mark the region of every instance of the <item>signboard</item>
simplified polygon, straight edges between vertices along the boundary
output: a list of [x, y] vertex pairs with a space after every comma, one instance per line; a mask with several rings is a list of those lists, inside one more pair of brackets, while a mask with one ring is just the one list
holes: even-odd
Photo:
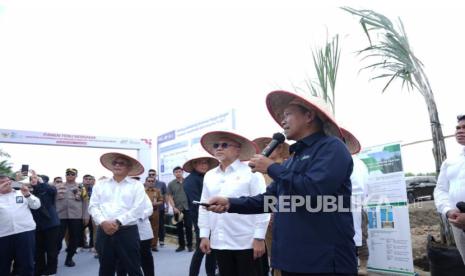
[[201, 149], [200, 140], [201, 136], [207, 132], [216, 130], [221, 131], [230, 131], [235, 129], [235, 113], [234, 109], [229, 111], [215, 116], [166, 133], [157, 137], [158, 173], [160, 181], [168, 182], [174, 179], [172, 171], [176, 166], [181, 166], [188, 160], [189, 160], [193, 152], [197, 152]]
[[401, 275], [415, 275], [413, 263], [407, 195], [400, 148], [400, 144], [389, 144], [364, 149], [358, 156], [366, 165], [369, 171], [369, 176], [367, 185], [368, 189], [368, 198], [365, 204], [368, 216], [368, 245], [370, 254], [368, 262], [368, 270], [376, 272]]
[[91, 135], [73, 134], [54, 132], [38, 132], [17, 130], [5, 129], [0, 129], [0, 143], [28, 144], [37, 145], [69, 146], [74, 147], [102, 148], [115, 149], [121, 149], [138, 150], [138, 159], [146, 169], [151, 167], [151, 139], [116, 138], [104, 137]]

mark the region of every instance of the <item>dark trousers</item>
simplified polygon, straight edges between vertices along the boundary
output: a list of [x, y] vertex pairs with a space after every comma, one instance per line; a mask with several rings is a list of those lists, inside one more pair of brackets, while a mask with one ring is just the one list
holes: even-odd
[[67, 249], [68, 256], [72, 257], [76, 252], [77, 247], [82, 239], [82, 234], [83, 224], [82, 219], [60, 219], [60, 229], [58, 245], [58, 251], [60, 251], [62, 247], [62, 242], [65, 235], [67, 229], [68, 233], [68, 237], [69, 237]]
[[55, 227], [50, 228], [43, 230], [36, 230], [36, 252], [35, 263], [36, 261], [35, 270], [37, 275], [47, 275], [56, 274], [57, 270], [58, 254], [58, 244], [60, 229], [59, 225]]
[[259, 276], [266, 275], [262, 268], [262, 264], [260, 259], [254, 260], [253, 255], [253, 249], [237, 250], [215, 250], [217, 249], [211, 251], [213, 251], [216, 258], [221, 276], [235, 276], [239, 275], [244, 276]]
[[122, 226], [117, 232], [110, 236], [105, 233], [100, 226], [97, 231], [96, 247], [99, 257], [100, 266], [99, 271], [99, 276], [113, 276], [116, 271], [117, 262], [131, 276], [142, 276], [140, 250], [140, 243], [138, 229], [136, 225], [130, 226]]
[[[141, 266], [144, 274], [144, 276], [153, 276], [155, 275], [154, 268], [154, 262], [151, 249], [151, 245], [152, 239], [150, 239], [146, 240], [140, 241]], [[126, 270], [122, 266], [120, 261], [118, 261], [117, 272], [117, 276], [126, 276], [127, 274]]]
[[159, 240], [160, 242], [164, 242], [165, 234], [165, 210], [163, 209], [161, 210], [159, 210]]
[[178, 238], [179, 246], [181, 247], [185, 247], [186, 245], [186, 241], [184, 237], [184, 228], [185, 230], [185, 234], [187, 241], [187, 245], [188, 247], [192, 247], [192, 241], [193, 243], [192, 234], [192, 221], [191, 216], [189, 210], [182, 210], [184, 217], [182, 221], [176, 224]]
[[[199, 231], [198, 222], [198, 214], [195, 210], [191, 210], [192, 212], [192, 219], [195, 233], [196, 237], [196, 248], [191, 260], [189, 272], [189, 276], [198, 276], [200, 271], [202, 260], [205, 254], [199, 249], [200, 243]], [[211, 253], [206, 255], [205, 268], [207, 276], [214, 276], [216, 267], [216, 259], [213, 253]]]
[[33, 231], [29, 231], [2, 237], [0, 239], [0, 275], [10, 275], [11, 264], [12, 264], [13, 259], [18, 269], [17, 271], [20, 276], [34, 276], [34, 261], [35, 239], [35, 230], [31, 230]]

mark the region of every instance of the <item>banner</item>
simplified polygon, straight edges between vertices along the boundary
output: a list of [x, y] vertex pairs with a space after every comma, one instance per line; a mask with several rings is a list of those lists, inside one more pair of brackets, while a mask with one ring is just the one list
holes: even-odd
[[369, 172], [369, 176], [367, 185], [368, 189], [368, 197], [365, 204], [368, 216], [368, 242], [369, 251], [368, 270], [375, 272], [402, 275], [415, 275], [413, 263], [407, 195], [400, 148], [400, 144], [388, 144], [365, 149], [357, 155], [366, 165]]
[[235, 129], [235, 113], [234, 109], [229, 111], [176, 130], [173, 130], [157, 137], [158, 170], [159, 180], [167, 183], [175, 178], [171, 170], [177, 166], [181, 166], [191, 157], [192, 153], [199, 151], [201, 148], [200, 139], [203, 134], [210, 131], [230, 131]]
[[47, 145], [83, 147], [103, 148], [122, 149], [151, 149], [151, 139], [114, 138], [89, 135], [60, 133], [54, 132], [39, 132], [27, 131], [4, 129], [0, 129], [0, 142], [9, 143], [24, 144]]

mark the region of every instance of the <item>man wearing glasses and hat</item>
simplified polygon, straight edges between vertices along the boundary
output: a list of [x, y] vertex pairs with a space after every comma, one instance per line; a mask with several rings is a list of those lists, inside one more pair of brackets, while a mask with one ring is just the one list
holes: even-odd
[[115, 275], [116, 263], [130, 275], [142, 276], [140, 250], [140, 238], [137, 225], [138, 220], [145, 218], [147, 214], [143, 214], [147, 203], [151, 205], [142, 183], [129, 177], [139, 175], [144, 172], [143, 166], [136, 160], [126, 155], [120, 153], [112, 152], [104, 154], [99, 158], [102, 165], [113, 173], [113, 177], [99, 181], [95, 186], [89, 204], [89, 212], [92, 216], [95, 222], [99, 227], [97, 231], [96, 249], [99, 255], [100, 264], [99, 273], [100, 276]]
[[56, 208], [60, 222], [59, 244], [57, 245], [60, 251], [62, 247], [62, 242], [67, 230], [69, 238], [67, 249], [66, 248], [67, 254], [65, 262], [65, 266], [72, 267], [76, 265], [72, 258], [76, 254], [76, 250], [83, 237], [82, 236], [83, 222], [89, 220], [89, 215], [87, 211], [85, 197], [85, 191], [76, 181], [78, 171], [73, 168], [68, 168], [66, 171], [66, 183], [56, 183], [57, 192], [56, 201]]
[[[208, 211], [248, 214], [255, 214], [264, 212], [269, 199], [285, 199], [288, 207], [294, 197], [311, 201], [288, 212], [279, 212], [284, 206], [275, 205], [278, 211], [273, 214], [273, 237], [271, 267], [281, 270], [283, 276], [294, 275], [353, 275], [357, 273], [357, 265], [355, 245], [353, 239], [354, 231], [352, 214], [346, 210], [350, 207], [351, 185], [350, 179], [353, 163], [350, 153], [340, 138], [342, 134], [332, 115], [327, 104], [321, 99], [309, 96], [302, 96], [284, 91], [275, 91], [268, 94], [266, 101], [267, 107], [274, 120], [283, 128], [287, 139], [297, 141], [290, 147], [291, 157], [281, 165], [262, 155], [255, 155], [250, 162], [254, 172], [266, 173], [274, 180], [268, 187], [266, 193], [255, 196], [238, 198], [237, 196], [210, 198]], [[312, 204], [326, 197], [331, 197], [337, 206], [343, 206], [344, 210], [322, 210], [310, 212], [305, 205]]]
[[[217, 214], [209, 212], [200, 207], [198, 224], [200, 229], [201, 242], [200, 247], [203, 252], [209, 254], [212, 250], [217, 260], [221, 276], [251, 276], [266, 275], [267, 271], [263, 271], [260, 258], [265, 254], [265, 236], [270, 217], [268, 214], [246, 215], [229, 213], [225, 214]], [[259, 150], [253, 142], [242, 136], [227, 131], [213, 131], [202, 135], [201, 142], [203, 148], [217, 159], [220, 164], [205, 174], [201, 198], [201, 202], [207, 202], [210, 198], [218, 195], [231, 197], [252, 196], [262, 193], [267, 189], [263, 175], [252, 173], [249, 167], [240, 161], [247, 161]]]

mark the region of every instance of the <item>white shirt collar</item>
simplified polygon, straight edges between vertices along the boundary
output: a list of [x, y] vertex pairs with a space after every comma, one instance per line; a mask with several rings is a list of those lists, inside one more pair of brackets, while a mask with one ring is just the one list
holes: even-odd
[[110, 180], [109, 178], [110, 182], [117, 183], [131, 183], [135, 180], [133, 179], [128, 176], [126, 176], [121, 182], [117, 182], [114, 178], [115, 177], [111, 177]]
[[[241, 163], [239, 159], [236, 159], [235, 161], [228, 166], [224, 172], [229, 171], [227, 170], [231, 170], [233, 171], [237, 170]], [[217, 173], [223, 172], [221, 168], [221, 164], [219, 165], [218, 166], [216, 170]]]

